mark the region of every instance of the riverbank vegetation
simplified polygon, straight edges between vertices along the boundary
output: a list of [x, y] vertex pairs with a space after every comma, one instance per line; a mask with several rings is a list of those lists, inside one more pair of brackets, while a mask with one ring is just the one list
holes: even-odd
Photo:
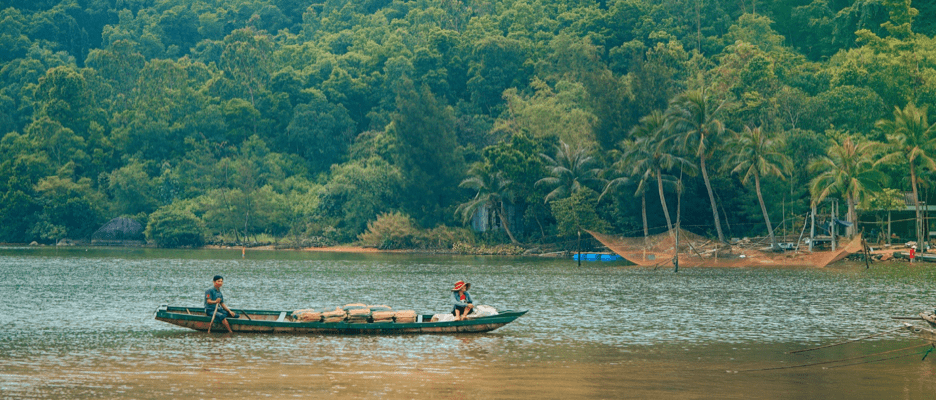
[[[146, 226], [148, 240], [161, 246], [276, 243], [300, 246], [356, 242], [384, 248], [573, 247], [583, 229], [637, 236], [663, 232], [680, 218], [682, 227], [723, 241], [742, 236], [774, 236], [775, 230], [798, 229], [812, 204], [839, 198], [853, 223], [861, 213], [904, 208], [897, 192], [932, 202], [936, 151], [936, 5], [911, 0], [599, 0], [368, 0], [45, 0], [5, 2], [0, 21], [0, 242], [25, 243], [87, 238], [111, 217], [128, 216]], [[922, 240], [923, 224], [911, 224], [899, 235]]]

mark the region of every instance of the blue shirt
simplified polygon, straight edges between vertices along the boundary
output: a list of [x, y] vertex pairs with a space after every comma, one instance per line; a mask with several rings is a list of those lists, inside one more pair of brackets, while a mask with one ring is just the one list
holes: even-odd
[[[205, 309], [206, 313], [210, 314], [214, 313], [215, 307], [223, 302], [223, 295], [220, 290], [219, 290], [214, 287], [209, 288], [211, 289], [206, 290], [205, 295], [206, 293], [205, 300]], [[209, 295], [212, 301], [220, 298], [221, 302], [214, 304], [209, 304], [208, 299]]]
[[452, 311], [455, 311], [456, 307], [467, 307], [468, 304], [472, 304], [472, 300], [470, 295], [466, 290], [465, 295], [465, 300], [461, 301], [460, 297], [460, 293], [457, 291], [453, 291], [453, 306]]

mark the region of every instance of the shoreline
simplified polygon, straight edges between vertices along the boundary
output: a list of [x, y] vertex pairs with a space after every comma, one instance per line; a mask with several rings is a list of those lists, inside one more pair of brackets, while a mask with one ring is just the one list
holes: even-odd
[[242, 248], [247, 250], [274, 251], [298, 251], [321, 252], [334, 252], [357, 253], [387, 253], [404, 252], [399, 250], [384, 250], [360, 246], [344, 246], [340, 245], [336, 246], [320, 247], [285, 248], [277, 248], [276, 245], [268, 245], [252, 247], [234, 246], [208, 245], [197, 249], [218, 250], [236, 250]]
[[[459, 255], [476, 256], [480, 255], [560, 259], [571, 258], [574, 252], [556, 252], [536, 254], [521, 254], [517, 255], [499, 254], [469, 254], [438, 250], [403, 249], [387, 250], [370, 247], [347, 245], [341, 245], [322, 247], [285, 248], [274, 245], [268, 245], [252, 247], [213, 245], [208, 245], [196, 248], [186, 248], [193, 250], [222, 250], [235, 251], [239, 248], [252, 251], [289, 251], [330, 253], [367, 254], [406, 254], [429, 255]], [[876, 264], [892, 265], [904, 263], [911, 265], [927, 261], [921, 260], [911, 264], [907, 260], [894, 257], [894, 253], [905, 252], [907, 248], [877, 248], [870, 253], [881, 257], [870, 262], [872, 266]], [[88, 244], [54, 245], [38, 245], [7, 243], [0, 243], [0, 247], [41, 247], [45, 248], [60, 247], [77, 247], [90, 248], [94, 247], [107, 248], [158, 248], [153, 246], [92, 246]], [[750, 258], [751, 263], [743, 266], [699, 266], [705, 268], [783, 267], [823, 268], [814, 266], [782, 265], [769, 265], [756, 262], [754, 258]], [[839, 265], [865, 262], [846, 259], [830, 263], [826, 268]], [[612, 252], [592, 251], [587, 253], [615, 254]], [[584, 263], [605, 263], [605, 261], [595, 261], [589, 260]], [[640, 267], [640, 265], [630, 263], [625, 267]], [[690, 265], [681, 265], [680, 268], [695, 268]], [[931, 252], [926, 254], [936, 254], [936, 252]]]

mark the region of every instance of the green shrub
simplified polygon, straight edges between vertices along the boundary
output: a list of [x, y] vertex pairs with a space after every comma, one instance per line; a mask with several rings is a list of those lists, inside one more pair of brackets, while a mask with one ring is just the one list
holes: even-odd
[[477, 246], [463, 242], [457, 242], [453, 244], [452, 250], [460, 254], [481, 255], [520, 255], [524, 253], [524, 249], [522, 247], [511, 244], [502, 244], [490, 246], [483, 244]]
[[419, 247], [429, 249], [436, 249], [451, 250], [456, 243], [473, 243], [475, 240], [475, 235], [467, 228], [456, 228], [443, 225], [424, 232], [419, 243]]
[[191, 212], [183, 209], [178, 209], [168, 206], [159, 209], [150, 215], [145, 234], [148, 241], [153, 242], [158, 246], [170, 248], [177, 247], [199, 247], [205, 244], [205, 223]]
[[380, 214], [376, 221], [368, 222], [366, 231], [357, 237], [363, 246], [374, 247], [381, 249], [400, 249], [413, 248], [421, 236], [420, 232], [410, 217], [402, 213], [397, 212]]

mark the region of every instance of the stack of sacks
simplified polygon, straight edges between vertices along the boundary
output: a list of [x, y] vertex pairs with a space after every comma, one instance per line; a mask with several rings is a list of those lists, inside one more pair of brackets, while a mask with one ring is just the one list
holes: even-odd
[[403, 311], [397, 311], [395, 314], [395, 321], [398, 323], [412, 323], [416, 321], [416, 314], [414, 310], [405, 310]]
[[358, 309], [352, 309], [346, 310], [347, 315], [349, 323], [366, 323], [371, 316], [371, 312], [370, 309], [364, 308]]
[[302, 310], [297, 310], [292, 313], [293, 318], [300, 322], [319, 322], [322, 318], [322, 312], [317, 312], [313, 309], [304, 309]]
[[347, 315], [345, 311], [341, 307], [337, 307], [334, 311], [325, 312], [321, 313], [323, 320], [323, 322], [327, 323], [331, 323], [344, 321]]
[[372, 313], [371, 317], [373, 322], [393, 322], [394, 317], [396, 313], [392, 311], [377, 311]]

